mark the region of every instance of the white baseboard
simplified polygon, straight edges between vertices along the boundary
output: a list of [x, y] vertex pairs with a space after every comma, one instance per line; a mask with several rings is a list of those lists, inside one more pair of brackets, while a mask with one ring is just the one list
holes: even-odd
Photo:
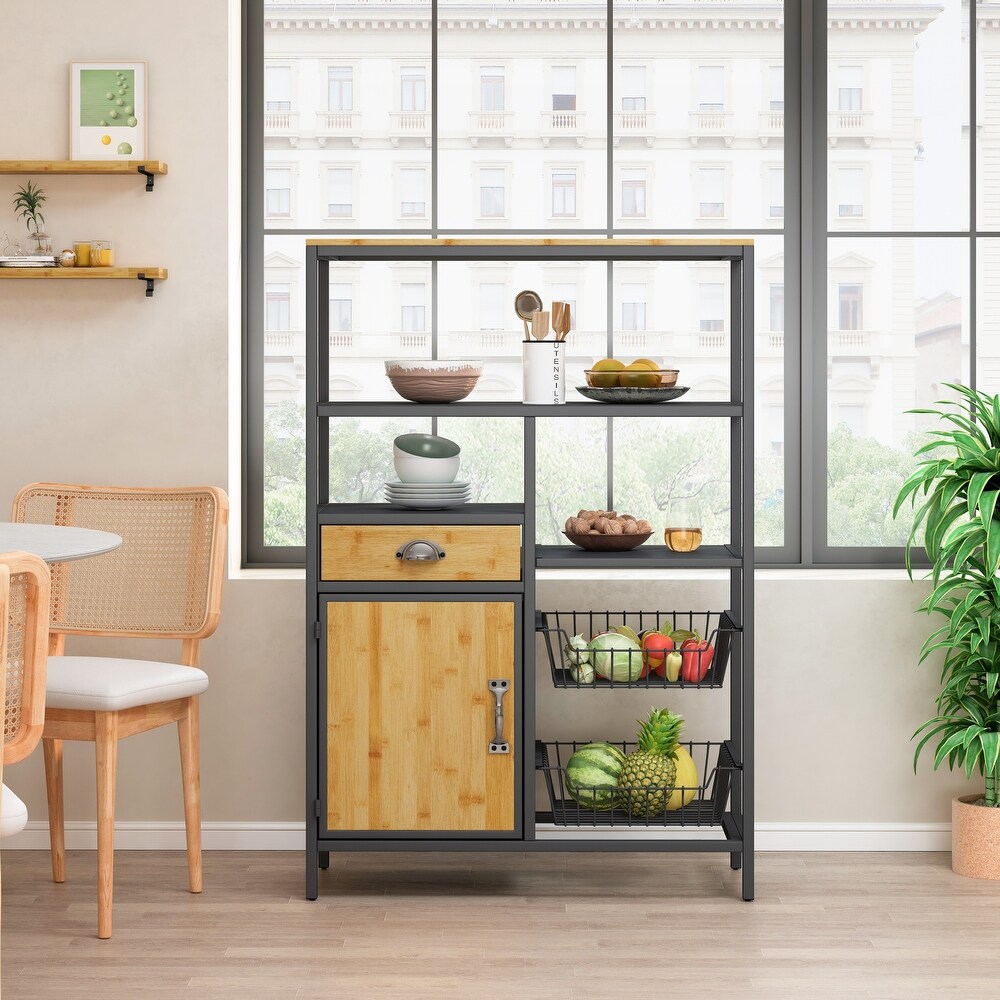
[[[764, 852], [885, 852], [950, 851], [950, 823], [775, 823], [765, 822], [756, 824], [756, 850]], [[305, 847], [305, 828], [303, 822], [204, 822], [202, 838], [204, 850], [233, 851], [303, 851]], [[183, 822], [120, 822], [116, 824], [115, 845], [117, 850], [180, 851], [186, 849]], [[3, 850], [48, 850], [48, 824], [43, 820], [29, 822], [25, 830], [2, 842]], [[96, 850], [96, 825], [93, 821], [66, 822], [66, 847], [73, 850]]]

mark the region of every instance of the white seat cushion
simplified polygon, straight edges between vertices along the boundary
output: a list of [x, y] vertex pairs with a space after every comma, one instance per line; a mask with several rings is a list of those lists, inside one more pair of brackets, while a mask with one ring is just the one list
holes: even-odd
[[26, 806], [20, 798], [6, 785], [2, 785], [2, 793], [0, 793], [0, 838], [6, 838], [23, 830], [27, 822], [28, 814]]
[[73, 656], [49, 656], [48, 661], [46, 692], [46, 708], [117, 711], [141, 705], [157, 703], [202, 694], [208, 687], [208, 677], [202, 670], [184, 665], [113, 657]]

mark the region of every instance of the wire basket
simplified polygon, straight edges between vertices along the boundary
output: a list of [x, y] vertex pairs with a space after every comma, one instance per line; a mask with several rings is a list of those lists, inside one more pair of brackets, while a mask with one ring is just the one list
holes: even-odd
[[[553, 683], [556, 688], [643, 688], [718, 688], [722, 686], [729, 661], [734, 635], [741, 632], [727, 612], [707, 612], [685, 611], [668, 612], [590, 611], [586, 612], [540, 611], [536, 615], [536, 631], [544, 636]], [[707, 647], [684, 650], [678, 648], [681, 658], [680, 673], [676, 680], [669, 680], [661, 657], [638, 650], [621, 651], [614, 654], [617, 665], [609, 679], [592, 670], [574, 677], [572, 662], [566, 648], [572, 636], [581, 635], [588, 641], [597, 635], [627, 624], [639, 636], [644, 630], [657, 630], [698, 632], [707, 642]], [[626, 669], [621, 670], [623, 659]]]
[[[682, 741], [680, 745], [691, 755], [699, 776], [698, 785], [675, 785], [670, 788], [645, 787], [638, 789], [617, 786], [611, 797], [614, 805], [610, 808], [581, 803], [580, 799], [596, 801], [598, 791], [607, 796], [606, 786], [574, 787], [575, 797], [570, 791], [565, 770], [574, 752], [591, 741], [536, 741], [536, 770], [543, 775], [551, 809], [551, 814], [538, 814], [535, 821], [570, 827], [614, 827], [633, 828], [712, 827], [721, 825], [728, 800], [734, 771], [740, 770], [727, 743]], [[638, 746], [633, 742], [604, 741], [628, 754]], [[687, 802], [678, 808], [671, 808], [671, 796], [678, 792], [677, 800]], [[656, 808], [662, 792], [663, 807]]]

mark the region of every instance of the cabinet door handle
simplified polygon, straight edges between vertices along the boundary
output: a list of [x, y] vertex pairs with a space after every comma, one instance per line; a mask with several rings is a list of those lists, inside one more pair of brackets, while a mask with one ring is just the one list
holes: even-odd
[[403, 561], [438, 561], [445, 558], [446, 552], [434, 542], [421, 539], [415, 539], [404, 544], [396, 553], [396, 557]]
[[509, 687], [509, 681], [505, 679], [491, 679], [489, 683], [490, 691], [495, 695], [495, 738], [489, 742], [489, 754], [510, 754], [510, 744], [504, 739], [503, 732], [504, 725], [503, 698]]

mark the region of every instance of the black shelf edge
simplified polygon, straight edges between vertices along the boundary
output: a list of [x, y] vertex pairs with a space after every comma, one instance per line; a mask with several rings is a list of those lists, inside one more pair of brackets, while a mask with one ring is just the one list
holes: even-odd
[[320, 505], [317, 515], [319, 525], [388, 523], [439, 524], [465, 524], [524, 523], [524, 504], [481, 504], [469, 503], [453, 508], [434, 510], [406, 508], [385, 503], [346, 504], [329, 503]]
[[679, 400], [674, 402], [642, 404], [618, 404], [594, 402], [570, 402], [560, 405], [527, 404], [516, 402], [486, 402], [420, 403], [389, 401], [377, 402], [317, 402], [317, 417], [439, 417], [458, 416], [481, 417], [638, 417], [737, 418], [743, 416], [743, 404], [728, 402], [703, 402]]
[[638, 680], [626, 682], [614, 682], [601, 677], [595, 677], [594, 681], [586, 683], [578, 683], [572, 679], [569, 671], [557, 668], [553, 673], [554, 688], [572, 690], [648, 690], [652, 691], [673, 690], [718, 689], [724, 688], [724, 678], [713, 680], [706, 679], [700, 682], [669, 681], [665, 678], [655, 674], [649, 674]]
[[740, 568], [743, 562], [738, 550], [728, 545], [702, 546], [692, 553], [676, 553], [661, 545], [647, 544], [626, 552], [590, 552], [571, 545], [544, 545], [536, 547], [536, 568], [600, 569], [672, 568], [679, 569], [706, 568]]

